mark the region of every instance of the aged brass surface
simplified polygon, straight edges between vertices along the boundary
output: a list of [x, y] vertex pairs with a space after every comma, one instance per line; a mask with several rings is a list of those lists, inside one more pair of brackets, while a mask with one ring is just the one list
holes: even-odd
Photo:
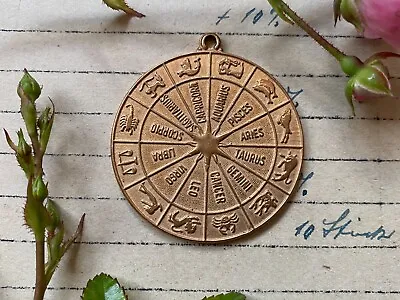
[[111, 146], [113, 167], [118, 182], [126, 198], [135, 209], [152, 224], [170, 234], [189, 240], [204, 242], [224, 241], [240, 237], [251, 232], [262, 225], [278, 211], [292, 192], [300, 172], [303, 155], [303, 135], [300, 120], [294, 105], [281, 85], [269, 74], [257, 65], [245, 59], [222, 52], [220, 38], [214, 34], [208, 34], [201, 37], [198, 51], [176, 57], [161, 64], [140, 78], [126, 96], [117, 112], [113, 128]]

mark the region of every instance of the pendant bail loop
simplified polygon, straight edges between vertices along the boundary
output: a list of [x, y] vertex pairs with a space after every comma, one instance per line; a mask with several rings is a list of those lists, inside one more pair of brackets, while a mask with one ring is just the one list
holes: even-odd
[[206, 33], [201, 36], [199, 43], [198, 51], [211, 51], [209, 50], [218, 51], [222, 51], [221, 40], [219, 36], [215, 33]]

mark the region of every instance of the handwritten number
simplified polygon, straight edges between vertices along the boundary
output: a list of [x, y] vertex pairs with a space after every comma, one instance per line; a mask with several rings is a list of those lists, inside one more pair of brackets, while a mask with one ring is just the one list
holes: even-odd
[[263, 12], [261, 9], [256, 15], [253, 20], [253, 24], [256, 24], [263, 16]]
[[247, 18], [257, 9], [255, 8], [252, 9], [246, 13], [245, 17], [242, 19], [241, 23], [243, 23], [246, 19]]
[[[269, 23], [268, 24], [269, 27], [278, 17], [278, 16], [274, 9], [271, 9], [270, 14], [270, 15], [274, 16], [273, 17]], [[276, 27], [280, 24], [279, 23], [277, 20], [274, 25], [274, 27]]]
[[[309, 225], [305, 231], [304, 230], [303, 236], [305, 240], [309, 240], [308, 239], [314, 231], [315, 230], [315, 226], [312, 224], [310, 225]], [[296, 231], [295, 236], [302, 234], [302, 230], [309, 224], [309, 221], [307, 221], [300, 225], [301, 226], [296, 227]]]

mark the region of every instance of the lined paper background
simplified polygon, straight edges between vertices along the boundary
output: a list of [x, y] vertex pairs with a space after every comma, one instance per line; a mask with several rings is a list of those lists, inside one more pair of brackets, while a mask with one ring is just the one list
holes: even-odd
[[[356, 106], [357, 116], [353, 118], [343, 92], [346, 80], [335, 61], [300, 30], [282, 22], [277, 27], [268, 24], [272, 18], [269, 5], [262, 0], [239, 1], [135, 1], [132, 5], [148, 16], [142, 20], [131, 19], [107, 9], [97, 1], [18, 1], [2, 0], [0, 4], [0, 126], [14, 132], [23, 125], [18, 110], [19, 106], [16, 88], [23, 68], [27, 68], [44, 87], [42, 102], [49, 96], [54, 100], [57, 112], [53, 134], [44, 163], [52, 197], [61, 207], [68, 230], [73, 231], [82, 213], [87, 214], [82, 241], [66, 256], [51, 283], [46, 299], [78, 299], [87, 280], [103, 270], [118, 277], [132, 299], [201, 299], [204, 295], [232, 290], [241, 290], [251, 299], [394, 299], [400, 295], [399, 256], [400, 245], [397, 231], [389, 240], [372, 241], [361, 237], [322, 238], [322, 219], [335, 220], [346, 208], [351, 210], [352, 229], [362, 232], [376, 229], [381, 225], [389, 231], [398, 229], [400, 208], [400, 141], [400, 111], [399, 98], [378, 100]], [[266, 69], [292, 90], [305, 90], [296, 98], [305, 136], [304, 176], [314, 171], [314, 177], [305, 183], [268, 225], [250, 237], [225, 245], [199, 245], [174, 238], [154, 228], [141, 218], [123, 198], [112, 172], [109, 150], [109, 144], [113, 115], [126, 92], [142, 73], [169, 58], [195, 50], [200, 34], [208, 31], [220, 33], [225, 50], [253, 61]], [[0, 141], [0, 299], [32, 299], [34, 283], [34, 251], [33, 236], [21, 225], [26, 181], [3, 137]], [[294, 0], [289, 3], [326, 37], [343, 50], [364, 59], [374, 52], [392, 50], [381, 41], [367, 41], [358, 37], [351, 26], [343, 23], [333, 28], [331, 1], [306, 2]], [[295, 235], [295, 228], [309, 219], [318, 228], [308, 240]], [[400, 62], [389, 60], [394, 91], [400, 95]], [[265, 15], [254, 25], [253, 16], [262, 9]], [[218, 18], [230, 9], [229, 17], [216, 25]], [[246, 13], [254, 8], [256, 12], [241, 23]]]

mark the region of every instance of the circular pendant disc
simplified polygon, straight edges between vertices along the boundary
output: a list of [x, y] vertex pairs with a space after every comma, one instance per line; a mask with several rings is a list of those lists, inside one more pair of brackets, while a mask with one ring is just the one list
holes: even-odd
[[156, 67], [139, 79], [124, 99], [117, 113], [113, 128], [111, 145], [113, 167], [118, 182], [127, 200], [149, 222], [168, 233], [185, 239], [202, 242], [213, 242], [230, 240], [247, 234], [262, 225], [276, 213], [292, 193], [301, 169], [303, 154], [303, 135], [300, 121], [294, 105], [281, 85], [269, 74], [257, 65], [239, 57], [213, 50], [196, 52], [174, 58]]

